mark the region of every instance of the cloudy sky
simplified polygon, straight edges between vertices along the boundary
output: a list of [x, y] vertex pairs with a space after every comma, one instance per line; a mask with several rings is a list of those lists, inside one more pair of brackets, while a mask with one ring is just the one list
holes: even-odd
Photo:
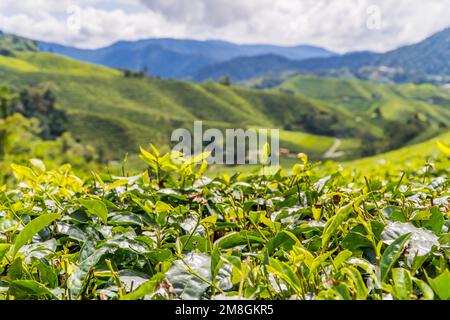
[[234, 0], [29, 0], [0, 0], [0, 30], [40, 40], [59, 43], [84, 48], [96, 48], [108, 45], [119, 40], [135, 40], [156, 37], [188, 38], [197, 39], [219, 39], [242, 43], [268, 43], [284, 45], [311, 44], [325, 47], [338, 52], [361, 50], [386, 51], [405, 44], [415, 43], [438, 31], [450, 26], [450, 0]]

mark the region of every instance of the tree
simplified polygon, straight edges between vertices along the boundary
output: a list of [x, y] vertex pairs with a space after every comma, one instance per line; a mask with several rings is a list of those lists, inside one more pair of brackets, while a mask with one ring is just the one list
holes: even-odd
[[231, 84], [231, 78], [227, 75], [220, 77], [219, 83], [225, 86], [230, 86]]
[[148, 70], [147, 67], [144, 67], [144, 69], [140, 71], [135, 71], [128, 69], [118, 69], [122, 71], [125, 78], [146, 78]]
[[0, 88], [0, 103], [1, 115], [2, 119], [6, 119], [9, 115], [10, 113], [10, 109], [12, 102], [18, 97], [14, 94], [13, 94], [7, 85], [2, 85]]
[[3, 159], [5, 152], [5, 146], [7, 137], [7, 133], [3, 125], [6, 119], [8, 118], [12, 101], [16, 99], [16, 96], [12, 93], [7, 85], [2, 85], [0, 88], [0, 100], [1, 118], [3, 119], [2, 123], [2, 127], [0, 130], [0, 159]]
[[20, 93], [20, 100], [12, 106], [13, 113], [16, 112], [20, 113], [28, 118], [35, 118], [39, 119], [41, 126], [41, 130], [40, 137], [46, 140], [54, 139], [66, 131], [67, 118], [65, 112], [56, 108], [56, 97], [52, 90], [48, 88], [31, 87], [23, 89]]

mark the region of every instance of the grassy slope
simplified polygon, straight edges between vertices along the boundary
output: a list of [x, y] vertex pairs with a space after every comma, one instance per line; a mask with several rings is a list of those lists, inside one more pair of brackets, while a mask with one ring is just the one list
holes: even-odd
[[[117, 70], [74, 61], [64, 57], [45, 53], [27, 52], [16, 52], [14, 57], [0, 56], [0, 78], [19, 89], [25, 85], [46, 85], [54, 90], [58, 98], [58, 106], [69, 114], [73, 135], [85, 143], [91, 143], [100, 149], [103, 154], [110, 158], [120, 159], [125, 152], [136, 151], [138, 146], [151, 142], [161, 146], [168, 146], [171, 130], [181, 127], [191, 128], [193, 120], [200, 119], [208, 121], [204, 125], [222, 128], [233, 128], [259, 126], [269, 128], [280, 128], [288, 121], [297, 121], [302, 113], [322, 113], [328, 116], [335, 115], [339, 119], [341, 130], [355, 129], [355, 125], [349, 115], [332, 109], [306, 97], [285, 95], [236, 87], [227, 87], [214, 83], [194, 84], [178, 81], [163, 81], [155, 79], [127, 79]], [[305, 148], [305, 152], [311, 149], [301, 133], [289, 133], [286, 139], [286, 147], [294, 147], [295, 151]], [[331, 143], [323, 143], [314, 146], [314, 150], [319, 154], [326, 151]], [[303, 139], [293, 140], [296, 134]], [[318, 140], [332, 139], [319, 137]]]
[[444, 156], [435, 143], [438, 141], [450, 147], [450, 131], [421, 143], [404, 147], [400, 149], [372, 157], [366, 158], [344, 163], [343, 166], [347, 169], [356, 169], [369, 175], [372, 173], [380, 172], [380, 170], [394, 172], [399, 172], [410, 169], [411, 170], [416, 170], [423, 167], [429, 161], [433, 162], [438, 158]]
[[[286, 90], [326, 102], [330, 105], [338, 106], [360, 116], [364, 119], [370, 119], [376, 109], [379, 109], [384, 119], [389, 120], [405, 120], [416, 114], [421, 114], [428, 125], [428, 129], [410, 143], [422, 141], [442, 132], [445, 126], [450, 126], [450, 91], [430, 85], [395, 85], [375, 84], [367, 81], [349, 80], [341, 80], [308, 76], [296, 76], [286, 81], [274, 89], [279, 90]], [[371, 121], [382, 129], [383, 123], [379, 121]]]
[[[316, 170], [334, 171], [341, 167], [344, 174], [351, 174], [355, 173], [358, 175], [364, 174], [368, 176], [375, 176], [383, 175], [387, 173], [397, 175], [406, 170], [417, 170], [424, 167], [429, 160], [437, 165], [441, 163], [435, 161], [444, 156], [437, 146], [436, 142], [438, 141], [450, 147], [450, 131], [424, 142], [404, 147], [400, 149], [379, 155], [346, 162], [337, 163], [333, 161], [328, 161], [323, 164], [323, 167], [319, 166]], [[261, 166], [246, 166], [210, 167], [208, 175], [212, 176], [224, 174], [234, 175], [238, 171], [244, 175], [260, 171]], [[280, 158], [280, 164], [285, 170], [290, 171], [293, 165], [300, 162], [294, 158]]]
[[[318, 158], [318, 155], [331, 148], [335, 142], [335, 138], [327, 136], [319, 135], [315, 135], [303, 132], [291, 131], [283, 130], [279, 130], [280, 143], [285, 146], [293, 153], [298, 153], [302, 152], [310, 154], [314, 154], [314, 158]], [[362, 142], [356, 139], [348, 138], [346, 139], [341, 139], [341, 146], [335, 151], [342, 151], [354, 149], [358, 148]]]
[[[194, 84], [178, 81], [124, 79], [119, 71], [90, 64], [77, 62], [58, 55], [30, 52], [17, 52], [14, 57], [0, 56], [0, 78], [18, 88], [24, 85], [47, 85], [56, 91], [59, 107], [69, 112], [72, 131], [75, 137], [86, 143], [95, 144], [108, 158], [121, 159], [125, 152], [135, 152], [138, 146], [151, 142], [161, 146], [168, 146], [171, 130], [181, 127], [191, 128], [193, 120], [204, 119], [206, 127], [230, 128], [249, 127], [282, 128], [284, 124], [298, 119], [300, 113], [318, 112], [337, 115], [339, 120], [335, 125], [345, 130], [361, 127], [378, 135], [383, 134], [382, 127], [370, 120], [370, 115], [378, 106], [385, 117], [401, 118], [404, 114], [421, 111], [432, 124], [422, 135], [422, 139], [433, 137], [438, 131], [436, 127], [437, 121], [450, 123], [450, 93], [430, 85], [417, 86], [413, 85], [391, 86], [358, 81], [343, 81], [301, 76], [290, 79], [276, 89], [296, 91], [295, 95], [247, 89], [240, 87], [227, 87], [212, 82]], [[280, 131], [281, 147], [289, 148], [293, 153], [305, 152], [317, 159], [332, 146], [334, 137], [313, 135], [305, 132]], [[360, 141], [353, 139], [343, 139], [339, 150], [351, 150], [360, 146]], [[338, 111], [332, 105], [340, 106]], [[290, 164], [292, 160], [282, 160]], [[361, 121], [355, 121], [361, 115]]]

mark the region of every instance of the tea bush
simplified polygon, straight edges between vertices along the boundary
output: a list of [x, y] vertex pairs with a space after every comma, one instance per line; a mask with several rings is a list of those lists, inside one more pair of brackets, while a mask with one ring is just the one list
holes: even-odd
[[[207, 166], [202, 155], [188, 159], [175, 154], [161, 154], [153, 146], [151, 151], [142, 150], [141, 159], [147, 163], [148, 171], [132, 177], [117, 177], [92, 173], [92, 178], [83, 181], [72, 173], [68, 164], [50, 172], [40, 160], [32, 159], [29, 166], [11, 165], [18, 183], [11, 187], [1, 187], [0, 200], [0, 299], [211, 299], [336, 299], [340, 300], [365, 299], [450, 299], [449, 247], [450, 241], [449, 227], [450, 197], [448, 174], [449, 160], [443, 156], [417, 170], [409, 170], [400, 175], [381, 173], [367, 177], [346, 171], [326, 169], [310, 163], [305, 155], [301, 155], [290, 172], [281, 169], [264, 167], [257, 173], [245, 176], [237, 174], [208, 178], [204, 176]], [[182, 161], [179, 165], [172, 162], [173, 155]]]

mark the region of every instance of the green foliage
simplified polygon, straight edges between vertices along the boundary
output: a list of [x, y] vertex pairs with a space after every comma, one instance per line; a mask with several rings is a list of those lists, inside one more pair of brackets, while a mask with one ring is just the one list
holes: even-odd
[[106, 206], [102, 201], [98, 200], [89, 200], [81, 199], [80, 202], [87, 210], [89, 214], [98, 216], [103, 222], [103, 223], [107, 223], [108, 213], [107, 207]]
[[30, 159], [36, 158], [43, 159], [50, 168], [54, 168], [69, 162], [76, 171], [85, 174], [91, 169], [98, 167], [98, 155], [95, 149], [88, 145], [85, 146], [75, 141], [70, 133], [65, 133], [61, 136], [53, 140], [49, 141], [43, 140], [41, 137], [42, 130], [39, 121], [35, 118], [28, 119], [17, 113], [5, 119], [0, 119], [1, 147], [3, 151], [3, 156], [1, 157], [0, 166], [1, 173], [0, 182], [3, 183], [9, 182], [12, 176], [10, 169], [11, 163], [16, 163], [26, 165], [30, 164]]
[[441, 300], [449, 300], [450, 298], [450, 290], [449, 286], [450, 280], [450, 273], [448, 269], [441, 274], [435, 278], [433, 279], [428, 278], [428, 281], [431, 287]]
[[145, 70], [139, 71], [135, 71], [127, 69], [118, 69], [123, 72], [123, 76], [126, 78], [135, 78], [142, 79], [146, 77], [148, 72], [146, 68], [143, 69]]
[[62, 135], [67, 130], [67, 117], [64, 111], [56, 109], [56, 96], [50, 88], [31, 87], [21, 90], [19, 97], [11, 109], [12, 113], [18, 112], [29, 118], [37, 118], [39, 121], [42, 129], [40, 135], [44, 140], [54, 139]]
[[44, 214], [34, 219], [28, 223], [20, 233], [16, 236], [14, 243], [14, 248], [12, 253], [13, 257], [15, 256], [20, 249], [32, 239], [34, 235], [52, 222], [62, 217], [58, 214]]
[[228, 76], [222, 76], [219, 80], [218, 82], [223, 85], [226, 86], [230, 86], [231, 84], [231, 78]]
[[380, 270], [381, 280], [383, 281], [387, 278], [392, 267], [400, 256], [403, 250], [406, 243], [410, 239], [410, 234], [404, 234], [398, 238], [391, 244], [389, 246], [383, 254], [381, 258], [380, 265]]
[[[355, 122], [369, 129], [358, 138], [365, 142], [361, 145], [360, 153], [363, 157], [395, 149], [405, 145], [424, 141], [440, 133], [448, 131], [450, 115], [448, 108], [450, 104], [450, 96], [448, 91], [431, 85], [383, 85], [366, 81], [333, 79], [308, 76], [294, 76], [275, 86], [274, 90], [285, 92], [289, 91], [298, 95], [303, 95], [321, 101], [330, 106], [344, 110], [353, 114]], [[291, 129], [294, 124], [290, 124]]]
[[4, 85], [0, 87], [0, 104], [3, 115], [0, 121], [0, 169], [2, 169], [1, 182], [7, 182], [10, 177], [9, 167], [12, 162], [21, 163], [35, 162], [34, 158], [40, 158], [52, 165], [60, 165], [66, 162], [72, 162], [76, 167], [84, 169], [85, 173], [90, 166], [99, 160], [96, 151], [89, 145], [84, 146], [76, 142], [65, 129], [67, 119], [65, 113], [55, 107], [56, 98], [50, 88], [32, 87], [23, 89], [19, 95], [15, 94], [8, 86]]
[[[75, 61], [63, 57], [45, 53], [24, 51], [15, 53], [14, 57], [0, 56], [0, 76], [15, 88], [32, 87], [22, 94], [23, 104], [34, 110], [39, 106], [53, 104], [44, 95], [48, 90], [56, 99], [52, 120], [44, 119], [34, 112], [34, 116], [40, 118], [46, 138], [54, 133], [69, 130], [74, 138], [84, 144], [92, 144], [103, 162], [121, 159], [124, 153], [132, 153], [150, 140], [167, 150], [171, 143], [169, 138], [172, 131], [179, 127], [190, 128], [195, 119], [204, 119], [205, 126], [223, 129], [259, 127], [285, 129], [280, 146], [293, 152], [310, 152], [312, 159], [322, 159], [336, 137], [343, 140], [340, 149], [342, 159], [375, 154], [428, 139], [448, 129], [450, 97], [448, 91], [429, 85], [404, 85], [400, 86], [380, 85], [359, 81], [346, 81], [302, 76], [290, 77], [271, 91], [253, 90], [235, 86], [225, 86], [211, 81], [199, 84], [150, 78], [138, 79], [131, 77], [125, 78], [120, 71]], [[320, 144], [304, 140], [305, 135], [319, 136]], [[29, 103], [36, 95], [36, 90], [40, 91], [38, 102]], [[104, 139], [96, 139], [100, 135]]]
[[0, 88], [0, 100], [1, 118], [4, 119], [8, 117], [9, 115], [12, 102], [16, 99], [16, 96], [11, 92], [10, 88], [6, 85], [2, 85]]
[[[331, 142], [335, 136], [342, 138], [352, 138], [353, 148], [343, 148], [352, 150], [344, 155], [351, 158], [354, 154], [352, 149], [359, 149], [359, 140], [373, 131], [369, 125], [362, 126], [354, 122], [354, 116], [339, 109], [330, 107], [318, 101], [304, 97], [247, 89], [236, 86], [226, 86], [211, 82], [199, 84], [150, 78], [140, 79], [123, 77], [120, 71], [74, 61], [63, 57], [44, 53], [19, 52], [13, 57], [0, 57], [0, 76], [13, 87], [19, 89], [30, 87], [22, 96], [23, 103], [33, 110], [49, 102], [43, 95], [48, 89], [56, 99], [54, 118], [51, 122], [40, 119], [44, 128], [48, 128], [49, 123], [57, 127], [45, 130], [51, 134], [55, 131], [68, 130], [77, 141], [86, 144], [93, 144], [102, 161], [119, 160], [126, 152], [135, 153], [139, 145], [143, 145], [150, 140], [167, 149], [170, 145], [169, 137], [174, 129], [182, 127], [191, 129], [193, 120], [202, 119], [206, 128], [211, 127], [222, 129], [229, 128], [245, 128], [258, 127], [283, 129], [288, 123], [290, 138], [281, 141], [281, 146], [296, 152], [314, 152], [313, 158], [321, 159], [328, 148], [323, 142], [320, 148], [311, 149], [311, 143], [302, 138], [303, 133], [323, 136]], [[31, 98], [37, 95], [38, 90], [40, 98], [35, 101]], [[65, 117], [61, 117], [55, 111], [62, 111]], [[40, 115], [34, 112], [35, 118]]]
[[[280, 85], [283, 92], [265, 92], [209, 82], [200, 84], [123, 76], [120, 71], [77, 62], [48, 54], [14, 50], [13, 55], [0, 55], [0, 75], [18, 89], [26, 87], [16, 103], [11, 91], [6, 87], [0, 91], [5, 116], [0, 121], [2, 156], [0, 198], [0, 299], [207, 299], [227, 297], [253, 299], [372, 299], [449, 299], [449, 152], [448, 109], [450, 99], [447, 92], [432, 86], [379, 86], [358, 82], [337, 82], [299, 77]], [[205, 127], [262, 127], [285, 128], [281, 133], [282, 146], [299, 155], [284, 160], [284, 169], [264, 166], [244, 175], [236, 173], [241, 167], [232, 168], [232, 175], [212, 173], [206, 178], [208, 152], [188, 159], [176, 152], [167, 153], [171, 129], [191, 126], [193, 119], [205, 119]], [[308, 160], [318, 158], [339, 140], [339, 151], [368, 148], [376, 152], [427, 139], [440, 133], [439, 137], [376, 157], [345, 163], [312, 164]], [[163, 146], [162, 150], [141, 148], [142, 171], [129, 173], [126, 169], [128, 158], [122, 164], [120, 177], [98, 169], [97, 162], [117, 158], [127, 151], [134, 151], [150, 139]], [[270, 156], [271, 149], [266, 145], [260, 154], [264, 164]], [[70, 132], [65, 132], [59, 121], [65, 122], [66, 115]], [[82, 145], [74, 139], [94, 143], [95, 147]], [[325, 83], [318, 91], [317, 81]], [[82, 173], [81, 179], [72, 169]]]
[[[204, 177], [206, 153], [189, 159], [178, 153], [164, 154], [152, 145], [151, 150], [141, 149], [141, 158], [148, 166], [148, 170], [135, 176], [119, 177], [94, 173], [86, 182], [78, 178], [66, 166], [56, 170], [47, 170], [42, 162], [34, 159], [30, 166], [12, 165], [18, 183], [4, 188], [0, 198], [0, 280], [4, 289], [0, 293], [2, 299], [181, 299], [206, 299], [230, 297], [252, 299], [325, 299], [330, 300], [449, 299], [449, 188], [448, 173], [449, 161], [443, 153], [435, 159], [434, 170], [424, 171], [407, 170], [400, 179], [394, 170], [380, 168], [376, 174], [365, 176], [361, 172], [345, 170], [336, 171], [336, 166], [318, 168], [303, 154], [298, 154], [298, 161], [289, 172], [279, 169], [271, 173], [243, 175]], [[265, 147], [262, 153], [264, 158], [270, 157], [270, 148]]]

